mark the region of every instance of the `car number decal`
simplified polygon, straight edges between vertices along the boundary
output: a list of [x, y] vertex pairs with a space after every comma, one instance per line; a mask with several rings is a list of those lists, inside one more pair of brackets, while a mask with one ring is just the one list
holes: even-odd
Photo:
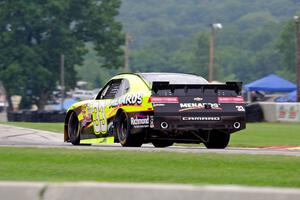
[[93, 105], [93, 125], [95, 134], [101, 134], [99, 133], [105, 134], [107, 131], [107, 121], [105, 115], [105, 107], [101, 105], [99, 109], [98, 102], [97, 103]]

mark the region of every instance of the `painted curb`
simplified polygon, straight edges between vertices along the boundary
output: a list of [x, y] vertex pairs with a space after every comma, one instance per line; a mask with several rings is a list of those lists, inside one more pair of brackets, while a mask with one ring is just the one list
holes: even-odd
[[43, 183], [9, 182], [0, 182], [0, 195], [1, 199], [10, 200], [10, 199], [17, 200], [29, 199], [34, 200], [63, 200], [67, 199], [78, 200], [88, 199], [93, 200], [103, 199], [126, 200], [151, 200], [155, 199], [174, 200], [184, 199], [185, 200], [241, 200], [239, 199], [248, 200], [300, 200], [300, 189], [271, 188], [263, 187], [226, 186], [206, 186], [157, 184], [143, 184], [121, 183], [103, 183], [89, 182], [67, 183]]

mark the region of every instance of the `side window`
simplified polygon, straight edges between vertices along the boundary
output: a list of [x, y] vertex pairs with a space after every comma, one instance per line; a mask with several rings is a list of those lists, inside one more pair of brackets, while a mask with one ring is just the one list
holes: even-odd
[[101, 99], [111, 99], [115, 98], [115, 97], [119, 90], [122, 80], [113, 80], [109, 85], [109, 86], [106, 91], [103, 92], [101, 96]]
[[119, 97], [125, 94], [129, 91], [130, 87], [128, 80], [124, 79], [123, 79], [121, 84], [119, 88], [119, 90], [115, 97]]
[[116, 80], [113, 80], [108, 83], [101, 92], [97, 95], [96, 99], [111, 99], [115, 98], [115, 97], [119, 90], [120, 86], [122, 82], [122, 80], [120, 79]]

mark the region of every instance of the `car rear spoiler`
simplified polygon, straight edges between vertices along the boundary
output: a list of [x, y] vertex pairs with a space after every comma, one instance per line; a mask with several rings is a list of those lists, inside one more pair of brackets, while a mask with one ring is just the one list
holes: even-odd
[[238, 94], [240, 95], [241, 94], [242, 86], [242, 82], [227, 82], [224, 84], [171, 84], [168, 82], [153, 82], [152, 85], [152, 90], [155, 94], [156, 93], [160, 90], [163, 90], [170, 89], [172, 93], [176, 89], [182, 89], [182, 87], [186, 91], [189, 89], [199, 89], [203, 91], [207, 89], [214, 89], [217, 94], [218, 89], [219, 90], [233, 90]]

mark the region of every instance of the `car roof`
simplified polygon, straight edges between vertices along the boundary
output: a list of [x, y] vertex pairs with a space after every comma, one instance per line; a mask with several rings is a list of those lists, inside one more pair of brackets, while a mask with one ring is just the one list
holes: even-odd
[[175, 73], [157, 72], [150, 72], [146, 73], [136, 73], [136, 74], [151, 84], [152, 82], [157, 81], [167, 81], [171, 83], [172, 84], [208, 84], [208, 81], [202, 77], [194, 74], [180, 73]]
[[133, 74], [142, 75], [154, 75], [152, 76], [161, 75], [186, 75], [199, 76], [195, 74], [186, 73], [182, 73], [168, 72], [142, 72], [140, 73], [135, 73]]

